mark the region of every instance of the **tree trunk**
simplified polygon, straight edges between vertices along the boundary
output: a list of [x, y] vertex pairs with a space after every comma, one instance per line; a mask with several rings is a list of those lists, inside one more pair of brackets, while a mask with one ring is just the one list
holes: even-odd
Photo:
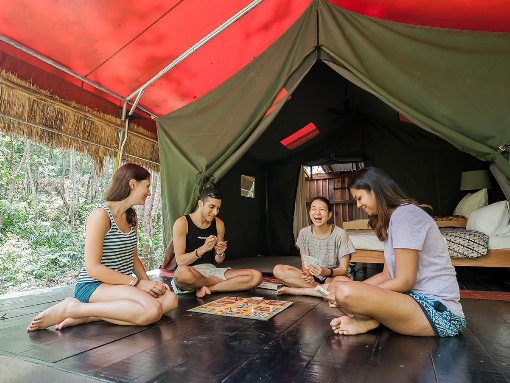
[[[37, 180], [35, 178], [32, 174], [30, 163], [27, 164], [28, 184], [30, 190], [32, 205], [34, 216], [34, 221], [38, 220], [37, 219], [37, 212], [38, 208], [37, 193], [36, 184]], [[37, 176], [37, 171], [36, 174]]]
[[65, 183], [65, 164], [66, 166], [65, 160], [65, 156], [62, 156], [62, 171], [60, 179], [60, 184], [58, 188], [57, 187], [57, 192], [60, 196], [62, 200], [66, 215], [69, 211], [69, 203], [68, 203], [66, 198]]
[[25, 145], [24, 153], [21, 160], [19, 165], [14, 173], [12, 174], [11, 179], [11, 184], [10, 186], [8, 199], [11, 203], [13, 198], [15, 188], [16, 178], [17, 176], [21, 171], [24, 167], [26, 162], [29, 157], [30, 151], [30, 146], [31, 142], [28, 138]]
[[70, 150], [70, 174], [71, 186], [71, 196], [69, 208], [68, 212], [69, 214], [69, 220], [71, 224], [72, 229], [74, 229], [75, 221], [75, 205], [76, 183], [76, 171], [75, 154], [74, 150]]

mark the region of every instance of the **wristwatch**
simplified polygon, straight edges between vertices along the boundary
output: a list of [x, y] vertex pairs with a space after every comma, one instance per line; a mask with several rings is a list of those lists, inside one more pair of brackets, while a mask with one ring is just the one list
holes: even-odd
[[331, 268], [327, 268], [330, 270], [330, 275], [329, 273], [328, 277], [333, 277], [333, 269]]
[[219, 254], [217, 252], [216, 255], [220, 257], [224, 257], [225, 256], [225, 252], [223, 252]]

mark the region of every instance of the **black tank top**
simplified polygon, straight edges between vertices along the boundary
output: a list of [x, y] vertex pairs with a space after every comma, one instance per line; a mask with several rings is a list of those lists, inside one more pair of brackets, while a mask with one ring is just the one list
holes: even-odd
[[[185, 253], [193, 252], [198, 248], [204, 245], [205, 241], [208, 236], [213, 235], [217, 236], [216, 219], [214, 219], [210, 226], [206, 229], [202, 229], [196, 226], [189, 215], [185, 215], [186, 219], [188, 223], [188, 232], [186, 236], [186, 246]], [[207, 263], [214, 263], [214, 257], [215, 249], [214, 248], [209, 251], [203, 254], [202, 256], [189, 265], [195, 265]]]

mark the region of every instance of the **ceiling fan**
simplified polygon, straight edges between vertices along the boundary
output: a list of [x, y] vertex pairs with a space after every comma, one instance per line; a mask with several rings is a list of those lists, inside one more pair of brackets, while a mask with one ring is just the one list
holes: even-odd
[[369, 118], [364, 115], [359, 113], [359, 110], [364, 108], [366, 105], [358, 107], [351, 107], [351, 101], [350, 101], [353, 97], [349, 95], [349, 88], [347, 79], [344, 79], [344, 95], [343, 108], [341, 109], [334, 108], [328, 107], [327, 110], [328, 112], [336, 114], [336, 116], [329, 120], [332, 122], [336, 122], [344, 118], [348, 117], [353, 116], [364, 119]]

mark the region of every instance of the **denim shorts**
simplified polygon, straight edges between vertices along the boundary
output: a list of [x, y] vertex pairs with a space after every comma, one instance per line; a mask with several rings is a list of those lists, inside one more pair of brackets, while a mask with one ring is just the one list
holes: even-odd
[[451, 311], [442, 303], [439, 301], [416, 292], [408, 292], [406, 294], [413, 298], [417, 302], [427, 318], [434, 332], [436, 337], [445, 337], [458, 335], [462, 329], [466, 327], [466, 322], [465, 318], [456, 315]]
[[95, 290], [99, 285], [103, 283], [104, 282], [88, 282], [84, 283], [80, 283], [76, 284], [75, 291], [74, 297], [83, 303], [88, 303], [90, 297]]

